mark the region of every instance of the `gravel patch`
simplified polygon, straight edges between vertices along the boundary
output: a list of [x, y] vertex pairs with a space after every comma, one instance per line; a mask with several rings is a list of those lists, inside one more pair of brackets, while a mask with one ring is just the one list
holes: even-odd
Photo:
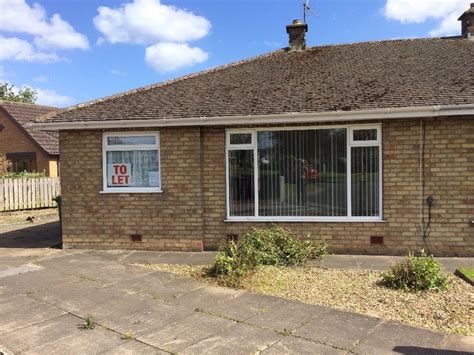
[[[244, 278], [242, 287], [249, 291], [271, 295], [312, 304], [322, 305], [344, 310], [401, 322], [406, 324], [446, 333], [456, 333], [466, 335], [474, 335], [474, 287], [452, 275], [448, 275], [449, 287], [446, 291], [436, 292], [429, 291], [416, 293], [389, 289], [377, 284], [381, 276], [381, 272], [364, 270], [330, 269], [317, 267], [299, 268], [277, 267], [262, 267], [255, 273]], [[140, 266], [157, 270], [170, 272], [183, 276], [189, 276], [203, 280], [216, 285], [216, 280], [205, 276], [205, 270], [201, 267], [182, 265], [153, 264]]]

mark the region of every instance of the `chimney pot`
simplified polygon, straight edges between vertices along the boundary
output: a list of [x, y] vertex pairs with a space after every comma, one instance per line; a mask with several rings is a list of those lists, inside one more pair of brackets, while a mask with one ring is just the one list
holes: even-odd
[[466, 10], [459, 18], [458, 20], [461, 21], [462, 25], [462, 36], [469, 39], [474, 41], [474, 3], [470, 3], [470, 9]]
[[291, 25], [286, 26], [287, 33], [289, 34], [289, 51], [300, 51], [306, 49], [306, 40], [305, 35], [308, 29], [307, 24], [296, 18]]

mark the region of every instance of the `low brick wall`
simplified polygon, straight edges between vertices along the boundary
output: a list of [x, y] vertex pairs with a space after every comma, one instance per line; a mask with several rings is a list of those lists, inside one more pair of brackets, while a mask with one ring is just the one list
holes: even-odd
[[[218, 248], [230, 234], [243, 234], [252, 226], [265, 224], [258, 223], [226, 222], [225, 147], [225, 129], [221, 127], [175, 128], [160, 129], [162, 194], [102, 194], [102, 158], [101, 143], [102, 131], [96, 130], [61, 132], [60, 138], [63, 205], [63, 235], [65, 247], [164, 250], [210, 250]], [[428, 248], [437, 255], [474, 255], [474, 226], [470, 223], [474, 216], [474, 122], [472, 118], [438, 118], [425, 120], [424, 188], [420, 184], [420, 122], [416, 120], [396, 120], [383, 122], [383, 164], [384, 222], [306, 223], [278, 223], [302, 235], [310, 234], [328, 241], [333, 252], [381, 254], [404, 254], [409, 249]], [[423, 199], [431, 194], [435, 199], [430, 233], [424, 241], [419, 230], [420, 220], [420, 189], [424, 189]], [[370, 236], [382, 236], [384, 245], [370, 244]], [[131, 242], [131, 234], [142, 234], [142, 242]], [[426, 223], [428, 216], [426, 205], [422, 212]]]

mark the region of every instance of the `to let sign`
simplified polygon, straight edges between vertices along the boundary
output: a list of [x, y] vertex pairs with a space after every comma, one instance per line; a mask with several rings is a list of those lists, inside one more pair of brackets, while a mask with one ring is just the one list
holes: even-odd
[[131, 168], [131, 164], [122, 164], [116, 163], [118, 164], [108, 164], [108, 186], [130, 186], [131, 180], [131, 174], [130, 176]]

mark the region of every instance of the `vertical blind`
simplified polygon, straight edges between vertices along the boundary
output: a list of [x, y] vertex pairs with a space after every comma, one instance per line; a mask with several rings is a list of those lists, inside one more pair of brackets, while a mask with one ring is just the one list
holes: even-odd
[[[228, 170], [229, 216], [294, 217], [340, 217], [349, 215], [348, 202], [348, 193], [351, 194], [351, 216], [380, 216], [379, 195], [379, 146], [349, 146], [351, 163], [349, 169], [347, 165], [348, 159], [348, 132], [352, 132], [355, 138], [359, 138], [362, 134], [343, 128], [326, 129], [284, 130], [257, 131], [253, 144], [249, 139], [242, 142], [230, 135], [228, 151]], [[364, 141], [372, 139], [373, 132], [365, 130], [363, 136], [368, 137]], [[240, 149], [237, 144], [249, 144], [255, 148]], [[348, 188], [348, 169], [352, 180]], [[375, 129], [375, 140], [378, 133]]]

